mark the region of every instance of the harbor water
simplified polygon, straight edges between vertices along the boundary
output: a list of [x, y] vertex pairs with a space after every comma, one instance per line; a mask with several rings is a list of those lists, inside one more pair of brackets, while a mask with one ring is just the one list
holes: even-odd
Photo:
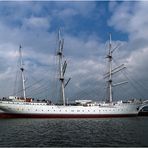
[[124, 147], [130, 146], [134, 147], [137, 146], [141, 147], [144, 146], [148, 146], [148, 117], [135, 117], [131, 118], [113, 118], [91, 119], [24, 119], [0, 119], [0, 147], [58, 147], [91, 147], [96, 146], [94, 147], [103, 146], [126, 146]]

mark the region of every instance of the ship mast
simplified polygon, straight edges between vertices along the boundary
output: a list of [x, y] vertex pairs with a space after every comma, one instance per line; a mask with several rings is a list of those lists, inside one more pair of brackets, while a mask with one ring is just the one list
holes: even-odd
[[112, 75], [119, 72], [120, 71], [126, 68], [124, 64], [119, 65], [121, 66], [115, 67], [113, 70], [112, 65], [113, 56], [112, 55], [114, 51], [119, 47], [117, 46], [114, 48], [112, 48], [112, 43], [111, 32], [109, 35], [109, 50], [106, 58], [108, 58], [109, 67], [108, 68], [109, 70], [108, 71], [104, 76], [104, 78], [108, 78], [107, 82], [108, 84], [108, 88], [107, 86], [108, 92], [108, 97], [107, 101], [110, 103], [112, 103], [113, 99], [113, 92], [112, 88], [116, 86], [121, 85], [127, 83], [127, 81], [120, 82], [115, 84], [113, 84]]
[[107, 56], [109, 64], [109, 77], [108, 82], [109, 96], [109, 100], [108, 100], [110, 104], [112, 101], [112, 50], [111, 52], [112, 47], [111, 38], [111, 34], [109, 34], [109, 52]]
[[65, 86], [65, 80], [64, 75], [66, 70], [67, 64], [66, 60], [63, 65], [63, 51], [64, 39], [61, 38], [61, 32], [59, 29], [58, 36], [58, 48], [57, 53], [59, 64], [59, 78], [61, 86], [61, 88], [60, 92], [62, 101], [64, 106], [66, 105], [65, 100], [65, 88], [64, 90]]
[[22, 53], [21, 48], [22, 48], [20, 44], [19, 50], [20, 58], [20, 67], [22, 80], [23, 92], [23, 97], [26, 101], [26, 92], [25, 83], [24, 70], [22, 57]]

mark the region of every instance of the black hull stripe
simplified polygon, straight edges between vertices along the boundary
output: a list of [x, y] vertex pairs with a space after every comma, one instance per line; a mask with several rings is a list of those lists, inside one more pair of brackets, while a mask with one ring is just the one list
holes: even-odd
[[110, 118], [115, 117], [113, 118], [118, 117], [134, 117], [138, 115], [136, 114], [101, 114], [103, 115], [98, 114], [94, 115], [88, 114], [87, 115], [81, 114], [77, 115], [79, 114], [18, 114], [4, 113], [0, 113], [0, 118]]

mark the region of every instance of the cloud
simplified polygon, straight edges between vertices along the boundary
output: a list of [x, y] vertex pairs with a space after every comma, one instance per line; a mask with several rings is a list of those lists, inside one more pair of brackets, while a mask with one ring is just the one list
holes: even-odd
[[[62, 12], [60, 13], [65, 14], [64, 16], [63, 14], [63, 17], [66, 15], [67, 17], [67, 12], [70, 12], [70, 16], [72, 13], [72, 15], [76, 15], [76, 14], [80, 15], [84, 17], [88, 17], [90, 16], [89, 13], [92, 13], [92, 10], [93, 12], [96, 6], [96, 3], [94, 2], [88, 2], [90, 1], [86, 2], [88, 1], [81, 2], [83, 1], [78, 1], [76, 2], [72, 2], [74, 3], [68, 2], [55, 2], [56, 9], [54, 9], [60, 12], [58, 13]], [[61, 16], [62, 16], [62, 15], [59, 15]]]
[[[26, 70], [25, 74], [27, 78], [26, 85], [36, 84], [32, 88], [27, 90], [28, 91], [27, 95], [44, 98], [45, 97], [53, 97], [52, 93], [56, 88], [55, 78], [59, 78], [55, 70], [58, 62], [55, 56], [57, 47], [57, 33], [58, 27], [62, 26], [63, 30], [64, 44], [64, 58], [67, 59], [68, 63], [66, 78], [72, 77], [71, 81], [66, 89], [67, 98], [73, 96], [73, 98], [83, 96], [83, 98], [88, 97], [97, 99], [97, 96], [102, 99], [105, 86], [103, 78], [103, 75], [106, 70], [105, 55], [106, 54], [105, 43], [107, 37], [104, 38], [107, 30], [111, 29], [117, 33], [128, 35], [129, 40], [125, 41], [114, 39], [117, 34], [113, 34], [113, 43], [116, 44], [120, 43], [124, 45], [114, 52], [114, 56], [120, 61], [119, 64], [126, 61], [126, 65], [131, 68], [131, 73], [138, 74], [138, 70], [143, 71], [147, 67], [145, 63], [147, 62], [147, 36], [146, 31], [142, 31], [138, 28], [147, 28], [146, 24], [147, 22], [146, 18], [141, 18], [147, 11], [145, 5], [140, 3], [122, 2], [118, 3], [114, 2], [107, 3], [91, 2], [59, 2], [9, 2], [1, 3], [0, 10], [0, 59], [0, 78], [1, 86], [0, 93], [3, 97], [13, 93], [14, 83], [17, 68], [18, 50], [20, 43], [22, 46], [23, 57], [25, 65], [24, 66]], [[107, 29], [99, 24], [100, 20], [104, 24], [108, 23]], [[142, 76], [146, 79], [147, 70]], [[34, 83], [39, 80], [43, 80], [40, 83]], [[109, 15], [107, 10], [108, 8], [111, 13]], [[140, 74], [137, 76], [141, 79]], [[3, 84], [6, 89], [2, 88]], [[110, 21], [106, 19], [110, 17]], [[9, 85], [5, 85], [7, 81]], [[137, 7], [139, 11], [136, 11]]]
[[[110, 11], [112, 12], [112, 15], [109, 21], [108, 20], [108, 25], [114, 28], [115, 30], [120, 31], [127, 34], [128, 36], [128, 40], [123, 49], [125, 54], [124, 58], [122, 58], [122, 61], [125, 61], [128, 68], [128, 77], [129, 75], [131, 81], [136, 81], [131, 84], [139, 89], [136, 90], [138, 90], [134, 95], [134, 91], [130, 88], [130, 92], [134, 97], [139, 96], [143, 97], [143, 98], [147, 97], [146, 93], [146, 89], [145, 89], [147, 86], [146, 81], [147, 83], [147, 78], [148, 68], [146, 63], [148, 62], [147, 56], [148, 54], [148, 47], [147, 49], [148, 43], [148, 31], [147, 33], [148, 27], [148, 19], [146, 14], [148, 13], [148, 3], [144, 1], [142, 1], [137, 2], [128, 2], [114, 3], [116, 4], [110, 7]], [[122, 52], [121, 53], [123, 56]]]
[[37, 29], [45, 29], [45, 30], [49, 28], [50, 28], [50, 24], [48, 19], [47, 18], [39, 17], [33, 17], [35, 16], [28, 18], [25, 19], [23, 25], [24, 23], [24, 26], [28, 27], [26, 28]]
[[147, 6], [148, 8], [148, 3], [145, 1], [141, 1], [143, 2], [123, 2], [117, 6], [116, 5], [116, 9], [112, 10], [113, 15], [112, 16], [110, 20], [108, 22], [109, 25], [114, 27], [114, 28], [118, 30], [129, 34], [129, 36], [130, 40], [140, 39], [138, 38], [146, 39], [148, 37], [147, 34], [148, 26], [147, 28], [148, 20], [147, 15], [146, 15], [148, 12]]
[[148, 70], [147, 72], [148, 67], [146, 63], [148, 62], [147, 56], [148, 54], [148, 48], [143, 48], [137, 51], [133, 51], [131, 55], [127, 58], [127, 61], [130, 69], [131, 67], [132, 71], [133, 72], [137, 72], [134, 74], [137, 74], [137, 77], [141, 78], [142, 77], [143, 79], [147, 79], [147, 74]]
[[64, 10], [58, 11], [60, 10], [55, 10], [54, 12], [56, 15], [57, 16], [62, 19], [65, 20], [63, 19], [68, 18], [76, 15], [79, 13], [77, 11], [71, 8], [65, 8]]
[[[114, 12], [112, 12], [113, 14], [108, 22], [109, 25], [120, 31], [128, 33], [129, 39], [130, 40], [126, 43], [125, 50], [127, 54], [128, 52], [127, 59], [129, 64], [132, 63], [136, 65], [137, 64], [139, 65], [139, 61], [137, 61], [138, 58], [141, 62], [142, 61], [145, 59], [145, 55], [146, 55], [148, 51], [146, 47], [147, 47], [148, 43], [147, 42], [148, 38], [147, 34], [148, 27], [147, 23], [148, 23], [146, 14], [148, 13], [148, 8], [147, 10], [148, 4], [148, 3], [143, 1], [144, 2], [122, 2], [121, 4], [117, 5], [116, 4], [116, 8]], [[140, 63], [143, 67], [144, 63]]]

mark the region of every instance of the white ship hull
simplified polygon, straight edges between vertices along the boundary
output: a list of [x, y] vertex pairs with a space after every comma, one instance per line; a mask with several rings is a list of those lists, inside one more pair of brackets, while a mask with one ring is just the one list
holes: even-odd
[[[64, 41], [61, 37], [60, 35], [60, 31], [59, 30], [58, 43], [58, 48], [57, 52], [58, 60], [58, 70], [59, 68], [58, 76], [61, 85], [60, 96], [62, 98], [59, 98], [62, 102], [63, 105], [50, 105], [46, 103], [42, 103], [32, 102], [32, 98], [26, 98], [26, 93], [24, 72], [24, 68], [22, 60], [21, 45], [19, 50], [20, 56], [20, 66], [22, 81], [22, 90], [23, 94], [22, 98], [17, 97], [13, 96], [9, 96], [9, 98], [5, 100], [1, 100], [0, 103], [0, 108], [4, 113], [1, 114], [1, 117], [33, 117], [38, 118], [36, 117], [43, 118], [90, 118], [111, 117], [116, 117], [137, 116], [138, 114], [140, 104], [135, 102], [131, 102], [123, 103], [122, 101], [114, 102], [113, 103], [112, 88], [113, 84], [112, 83], [112, 76], [113, 74], [118, 72], [125, 68], [124, 64], [121, 65], [113, 69], [112, 66], [112, 57], [113, 51], [117, 48], [113, 49], [112, 50], [111, 41], [111, 36], [110, 34], [109, 51], [106, 57], [107, 58], [108, 58], [109, 65], [109, 69], [107, 73], [105, 74], [105, 78], [107, 78], [108, 88], [107, 86], [108, 92], [108, 96], [107, 101], [111, 103], [101, 103], [93, 102], [90, 100], [76, 100], [76, 104], [72, 105], [66, 105], [65, 94], [65, 88], [70, 80], [70, 77], [66, 83], [65, 79], [65, 75], [67, 64], [66, 59], [64, 62], [63, 59], [63, 49]], [[114, 85], [115, 86], [120, 85], [125, 83], [127, 82], [121, 82]]]
[[45, 103], [37, 103], [19, 102], [1, 101], [0, 104], [0, 109], [4, 111], [3, 115], [0, 116], [13, 117], [17, 117], [21, 118], [22, 117], [41, 118], [93, 118], [112, 117], [120, 117], [137, 116], [138, 114], [138, 110], [139, 104], [131, 103], [111, 104], [109, 104], [105, 106], [95, 105], [97, 106], [69, 106], [52, 105], [48, 105]]

